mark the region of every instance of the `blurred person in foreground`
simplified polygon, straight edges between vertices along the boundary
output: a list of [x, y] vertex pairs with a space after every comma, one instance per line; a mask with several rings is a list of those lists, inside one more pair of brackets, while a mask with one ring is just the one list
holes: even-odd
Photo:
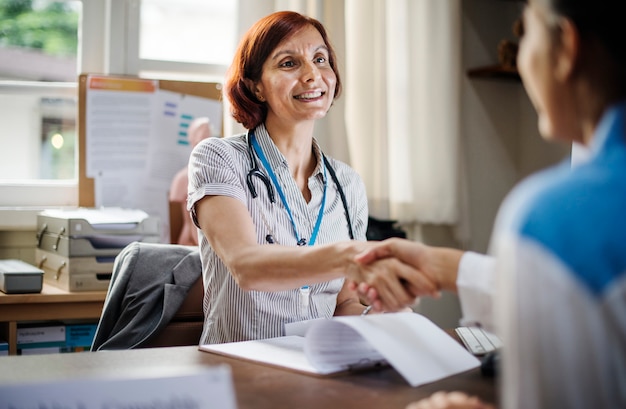
[[[359, 289], [378, 308], [394, 309], [422, 295], [412, 278], [418, 272], [438, 283], [440, 289], [458, 291], [466, 320], [493, 326], [503, 340], [500, 406], [504, 408], [626, 408], [626, 171], [626, 36], [623, 32], [623, 19], [626, 14], [626, 0], [529, 0], [524, 11], [524, 35], [520, 44], [518, 67], [525, 88], [538, 114], [540, 132], [546, 140], [586, 145], [590, 154], [586, 161], [572, 168], [566, 162], [533, 175], [515, 187], [502, 204], [497, 217], [490, 247], [490, 258], [453, 249], [433, 247], [396, 239], [388, 240], [356, 257], [363, 267], [360, 276], [353, 277]], [[411, 404], [408, 408], [486, 408], [488, 404], [459, 392], [440, 392], [427, 399]], [[416, 270], [411, 275], [385, 264], [392, 259], [402, 261]]]

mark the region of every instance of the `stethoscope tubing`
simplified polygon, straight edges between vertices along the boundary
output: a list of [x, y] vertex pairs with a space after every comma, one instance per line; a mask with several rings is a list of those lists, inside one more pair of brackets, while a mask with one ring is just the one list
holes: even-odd
[[[246, 133], [247, 148], [250, 164], [250, 169], [246, 177], [246, 182], [249, 190], [253, 198], [257, 198], [258, 194], [253, 182], [253, 178], [256, 177], [262, 181], [266, 188], [270, 202], [274, 204], [276, 200], [275, 190], [269, 177], [264, 173], [260, 169], [257, 161], [253, 144], [255, 138], [253, 130]], [[349, 234], [351, 240], [355, 239], [345, 194], [334, 169], [325, 155], [322, 153], [325, 168], [330, 174], [339, 192], [348, 226]], [[292, 221], [293, 227], [297, 237], [297, 231], [289, 207], [285, 204], [286, 199], [281, 197]], [[268, 243], [274, 243], [274, 238], [268, 233], [267, 238]], [[298, 238], [298, 245], [306, 244], [306, 242], [302, 243], [303, 238]], [[324, 196], [326, 192], [326, 186], [325, 184]]]

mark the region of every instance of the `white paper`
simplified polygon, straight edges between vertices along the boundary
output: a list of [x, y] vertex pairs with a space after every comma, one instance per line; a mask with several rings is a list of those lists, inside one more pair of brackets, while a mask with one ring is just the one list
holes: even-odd
[[[356, 369], [385, 364], [385, 358], [380, 349], [375, 348], [371, 342], [345, 323], [333, 319], [314, 323], [307, 333], [307, 341], [305, 345], [305, 354], [314, 367], [324, 372]], [[405, 346], [405, 350], [412, 352], [410, 346]], [[368, 334], [372, 337], [376, 337], [376, 334]]]
[[82, 219], [86, 221], [95, 229], [116, 229], [123, 230], [135, 228], [137, 224], [149, 217], [147, 213], [141, 210], [135, 209], [129, 209], [118, 207], [108, 207], [95, 209], [89, 208], [78, 208], [69, 210], [65, 209], [50, 209], [42, 211], [42, 215], [54, 217], [73, 219]]
[[229, 356], [235, 356], [241, 358], [264, 363], [276, 366], [288, 368], [303, 372], [314, 374], [320, 374], [331, 373], [332, 371], [319, 370], [313, 367], [304, 354], [304, 346], [305, 338], [296, 335], [259, 340], [245, 341], [229, 343], [200, 345], [200, 350], [217, 353]]
[[361, 337], [383, 356], [413, 387], [435, 381], [451, 375], [469, 370], [479, 366], [481, 362], [455, 340], [429, 320], [420, 314], [407, 313], [382, 314], [363, 316], [343, 316], [317, 323], [308, 331], [305, 351], [310, 361], [322, 363], [333, 357], [336, 353], [333, 343], [350, 342], [352, 337]]
[[117, 79], [93, 76], [88, 76], [86, 107], [86, 175], [94, 178], [99, 172], [117, 169], [126, 169], [141, 168], [146, 161], [154, 112], [154, 97], [157, 82], [153, 80], [127, 79]]
[[149, 375], [145, 374], [134, 376], [126, 374], [113, 378], [87, 378], [68, 380], [0, 385], [0, 409], [63, 408], [97, 409], [108, 408], [205, 408], [236, 409], [236, 400], [230, 368], [224, 365], [212, 367], [203, 367], [192, 370], [171, 368], [151, 369]]
[[478, 367], [481, 362], [449, 335], [422, 315], [410, 313], [379, 314], [368, 316], [354, 316], [336, 317], [298, 323], [294, 326], [289, 323], [290, 331], [306, 331], [306, 337], [292, 335], [270, 339], [200, 346], [201, 350], [228, 355], [309, 373], [322, 375], [389, 364], [397, 370], [411, 386], [417, 386]]

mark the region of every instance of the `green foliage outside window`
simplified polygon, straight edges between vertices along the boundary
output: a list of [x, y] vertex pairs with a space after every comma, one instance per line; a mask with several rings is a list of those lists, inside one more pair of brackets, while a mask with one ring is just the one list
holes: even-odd
[[19, 47], [40, 50], [44, 53], [57, 56], [76, 56], [77, 50], [79, 13], [71, 8], [71, 4], [67, 2], [45, 2], [29, 0], [0, 0], [0, 47]]

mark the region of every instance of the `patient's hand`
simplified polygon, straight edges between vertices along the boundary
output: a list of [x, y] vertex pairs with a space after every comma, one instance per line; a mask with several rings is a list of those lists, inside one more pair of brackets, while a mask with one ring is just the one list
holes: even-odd
[[496, 409], [493, 405], [482, 402], [481, 400], [474, 396], [470, 396], [462, 392], [437, 392], [429, 397], [409, 404], [405, 409]]
[[429, 277], [423, 274], [418, 270], [396, 258], [390, 257], [375, 260], [365, 264], [357, 264], [358, 274], [358, 281], [349, 281], [349, 287], [359, 293], [359, 297], [367, 304], [371, 305], [376, 313], [382, 311], [389, 312], [402, 311], [414, 304], [418, 295], [438, 293], [436, 285]]

